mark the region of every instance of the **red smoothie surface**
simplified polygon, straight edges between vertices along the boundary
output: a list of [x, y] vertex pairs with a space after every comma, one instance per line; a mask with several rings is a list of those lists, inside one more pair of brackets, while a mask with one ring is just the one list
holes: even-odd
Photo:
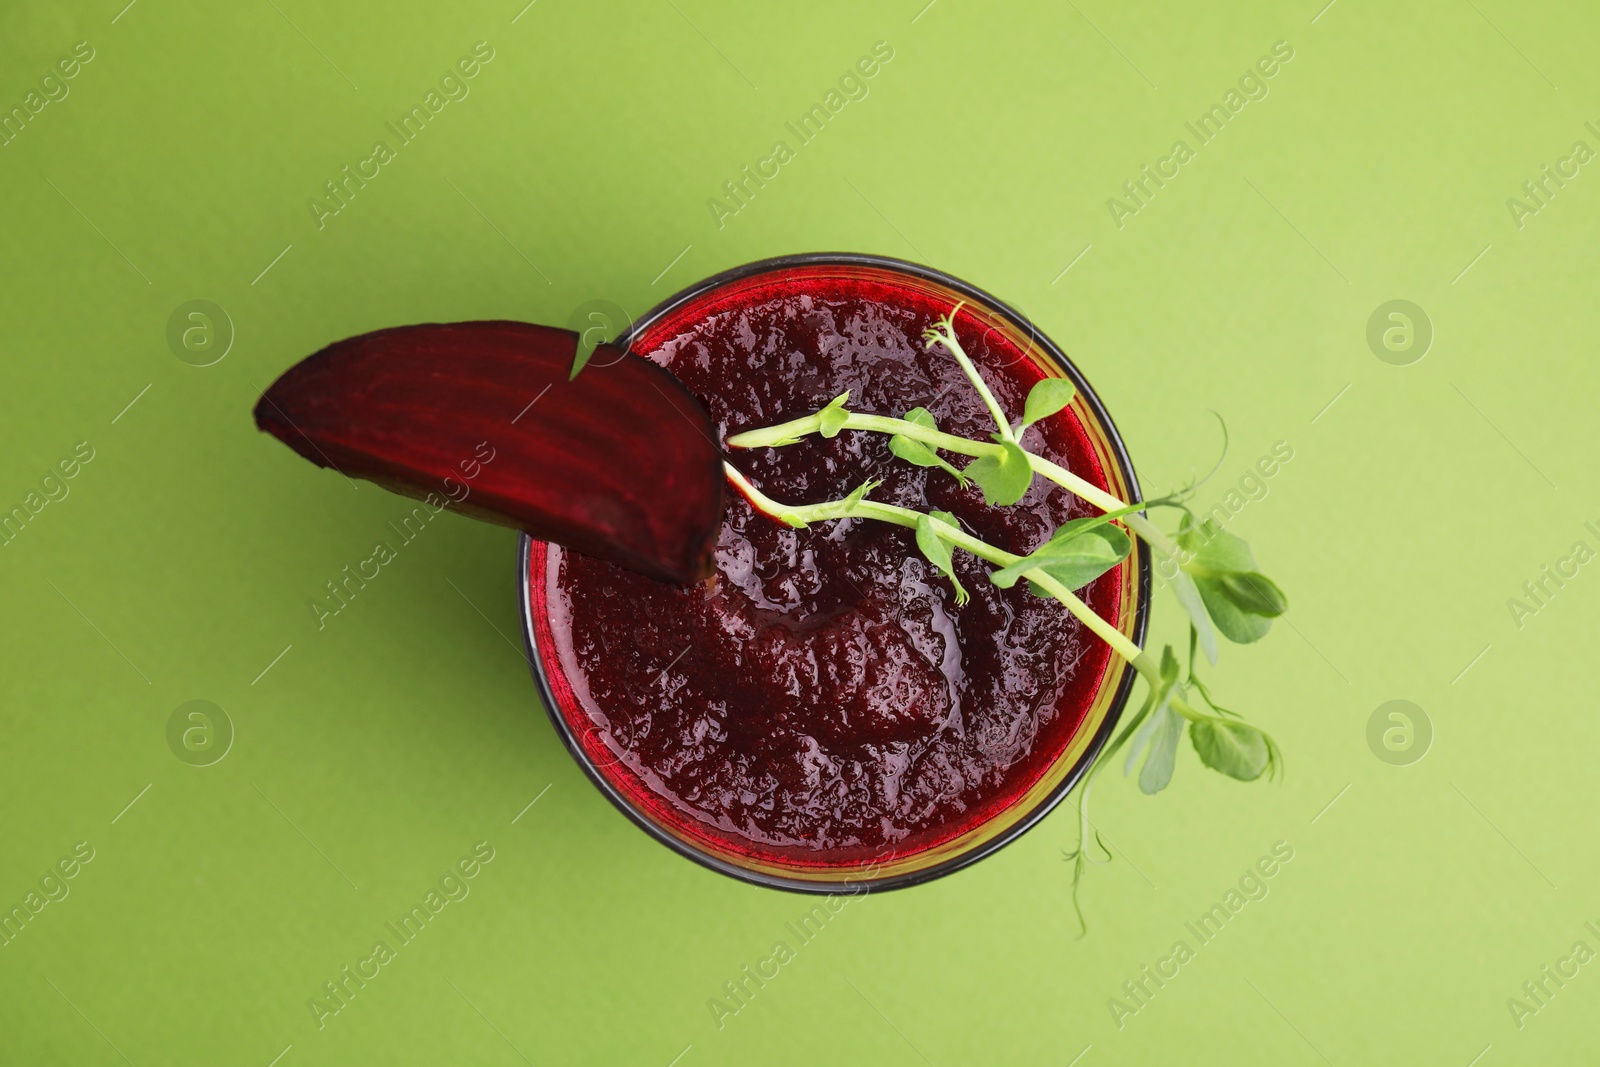
[[[712, 580], [676, 588], [555, 546], [534, 545], [529, 592], [557, 705], [577, 740], [609, 780], [664, 824], [751, 858], [800, 865], [860, 864], [891, 853], [901, 857], [960, 835], [1002, 811], [1049, 769], [1083, 721], [1110, 662], [1111, 650], [1055, 601], [991, 585], [989, 565], [958, 549], [954, 567], [972, 598], [965, 606], [917, 550], [912, 530], [867, 520], [837, 520], [791, 530], [756, 512], [730, 487]], [[802, 273], [731, 292], [714, 291], [662, 316], [636, 339], [632, 349], [672, 371], [699, 398], [725, 436], [807, 415], [848, 389], [852, 411], [896, 416], [926, 406], [944, 431], [986, 441], [995, 428], [980, 398], [943, 347], [925, 348], [921, 333], [951, 309], [915, 287]], [[993, 508], [942, 470], [915, 467], [892, 456], [884, 435], [845, 430], [832, 440], [813, 437], [780, 449], [728, 450], [730, 459], [767, 495], [790, 504], [837, 500], [868, 479], [882, 479], [871, 498], [916, 509], [949, 510], [972, 534], [1016, 554], [1036, 549], [1064, 521], [1095, 512], [1068, 492], [1040, 478], [1014, 507]], [[1006, 338], [963, 311], [956, 331], [1005, 411], [1019, 416], [1029, 387], [1044, 375]], [[1027, 430], [1022, 444], [1102, 486], [1107, 483], [1086, 433], [1070, 409]], [[1117, 625], [1119, 567], [1079, 592], [1092, 608]]]

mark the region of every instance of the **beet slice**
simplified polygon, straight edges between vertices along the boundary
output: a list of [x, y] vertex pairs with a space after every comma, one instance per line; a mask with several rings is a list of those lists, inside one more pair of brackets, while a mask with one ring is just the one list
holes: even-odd
[[483, 519], [522, 530], [663, 581], [685, 583], [709, 576], [723, 505], [722, 459], [715, 426], [697, 400], [669, 372], [633, 354], [599, 345], [582, 373], [568, 381], [579, 336], [569, 331], [505, 320], [388, 328], [337, 342], [292, 366], [261, 397], [254, 412], [257, 425], [315, 464]]

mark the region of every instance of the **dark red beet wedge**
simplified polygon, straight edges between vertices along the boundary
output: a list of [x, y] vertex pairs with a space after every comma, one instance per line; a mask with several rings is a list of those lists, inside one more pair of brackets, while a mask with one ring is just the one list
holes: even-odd
[[568, 381], [578, 337], [569, 331], [511, 321], [419, 325], [382, 330], [337, 342], [291, 367], [263, 394], [255, 409], [256, 424], [314, 463], [489, 521], [515, 528], [663, 581], [686, 583], [708, 576], [723, 506], [723, 476], [716, 428], [699, 403], [674, 376], [642, 358], [600, 345], [582, 373]]

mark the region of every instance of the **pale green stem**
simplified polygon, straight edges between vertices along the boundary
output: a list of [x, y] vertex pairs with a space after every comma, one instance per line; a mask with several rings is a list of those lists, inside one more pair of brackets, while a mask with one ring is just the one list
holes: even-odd
[[[850, 412], [843, 428], [894, 435], [902, 435], [939, 449], [970, 456], [992, 455], [1002, 451], [1001, 446], [994, 443], [975, 441], [897, 418]], [[729, 446], [739, 448], [777, 447], [820, 431], [820, 412], [788, 422], [732, 435], [726, 440]]]
[[[851, 412], [843, 429], [904, 436], [940, 450], [976, 457], [997, 454], [1003, 450], [999, 444], [971, 440], [901, 419]], [[1036, 472], [1104, 511], [1123, 510], [1128, 504], [1050, 460], [1028, 453], [1030, 467]], [[729, 446], [739, 448], [769, 447], [820, 432], [820, 414], [813, 414], [785, 423], [740, 433], [728, 438]], [[1131, 512], [1121, 520], [1157, 551], [1170, 557], [1178, 552], [1177, 544], [1143, 515]]]
[[964, 373], [975, 387], [995, 421], [1000, 434], [1005, 441], [1015, 443], [1015, 436], [1003, 410], [959, 342], [954, 330], [954, 319], [962, 305], [958, 303], [948, 316], [941, 320], [937, 328], [931, 331], [957, 361]]
[[[813, 505], [791, 506], [776, 501], [757, 490], [732, 464], [724, 464], [728, 479], [754, 507], [771, 517], [792, 526], [845, 517], [873, 519], [915, 529], [924, 517], [923, 513], [893, 505], [867, 500], [858, 501], [846, 511], [841, 509], [842, 500]], [[1057, 599], [1077, 618], [1110, 645], [1112, 649], [1148, 677], [1160, 677], [1152, 661], [1132, 640], [1097, 614], [1068, 588], [1040, 567], [1022, 573]], [[939, 538], [1000, 567], [1008, 566], [1024, 557], [1000, 549], [972, 536], [960, 528], [927, 516]]]
[[[1044, 458], [1027, 453], [1031, 469], [1104, 511], [1113, 511], [1129, 506], [1115, 496], [1093, 485], [1074, 473]], [[1180, 547], [1144, 515], [1137, 513], [1130, 513], [1122, 517], [1123, 522], [1157, 551], [1168, 556], [1175, 555]]]
[[1041, 568], [1035, 568], [1023, 574], [1064, 604], [1070, 612], [1110, 645], [1114, 650], [1149, 679], [1159, 677], [1159, 672], [1150, 656], [1123, 633], [1095, 613], [1060, 582]]
[[1200, 720], [1222, 722], [1228, 721], [1217, 716], [1209, 715], [1194, 708], [1178, 695], [1174, 695], [1169, 701], [1173, 709], [1192, 721]]

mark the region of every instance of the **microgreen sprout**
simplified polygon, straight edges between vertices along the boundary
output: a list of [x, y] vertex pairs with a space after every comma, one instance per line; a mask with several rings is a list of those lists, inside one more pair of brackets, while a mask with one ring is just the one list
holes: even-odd
[[[919, 549], [938, 573], [952, 583], [958, 606], [970, 599], [953, 572], [952, 550], [965, 550], [993, 565], [989, 580], [1003, 589], [1025, 579], [1034, 595], [1057, 600], [1129, 663], [1147, 683], [1143, 702], [1096, 758], [1079, 788], [1079, 842], [1065, 857], [1074, 863], [1073, 904], [1082, 923], [1077, 891], [1086, 862], [1104, 863], [1089, 856], [1091, 838], [1110, 856], [1088, 818], [1088, 796], [1098, 773], [1125, 749], [1124, 775], [1137, 771], [1140, 790], [1153, 795], [1169, 785], [1185, 729], [1202, 764], [1240, 782], [1275, 776], [1283, 759], [1272, 738], [1217, 702], [1194, 669], [1197, 650], [1214, 666], [1218, 656], [1217, 635], [1241, 645], [1259, 640], [1289, 605], [1279, 586], [1262, 574], [1247, 543], [1210, 520], [1197, 520], [1186, 503], [1204, 480], [1159, 499], [1131, 504], [1019, 444], [1024, 429], [1069, 407], [1077, 391], [1068, 378], [1046, 378], [1033, 385], [1014, 428], [955, 333], [959, 304], [922, 335], [930, 349], [939, 345], [957, 362], [996, 423], [989, 442], [941, 432], [932, 414], [919, 406], [898, 418], [850, 411], [846, 392], [818, 412], [782, 424], [738, 433], [727, 439], [733, 448], [784, 447], [814, 433], [829, 439], [847, 430], [889, 435], [889, 450], [899, 459], [976, 485], [990, 506], [1012, 506], [1023, 498], [1036, 475], [1062, 486], [1101, 512], [1061, 524], [1043, 544], [1024, 556], [1008, 552], [968, 534], [950, 513], [925, 513], [868, 499], [877, 482], [867, 482], [843, 499], [804, 506], [785, 505], [764, 495], [729, 463], [726, 477], [757, 510], [792, 527], [841, 518], [883, 521], [914, 530]], [[1089, 608], [1076, 592], [1131, 556], [1132, 534], [1146, 543], [1160, 574], [1190, 618], [1187, 668], [1169, 644], [1155, 657]], [[1179, 511], [1178, 530], [1170, 534], [1154, 524], [1145, 512], [1158, 507]], [[965, 468], [958, 469], [939, 453], [968, 457]]]

